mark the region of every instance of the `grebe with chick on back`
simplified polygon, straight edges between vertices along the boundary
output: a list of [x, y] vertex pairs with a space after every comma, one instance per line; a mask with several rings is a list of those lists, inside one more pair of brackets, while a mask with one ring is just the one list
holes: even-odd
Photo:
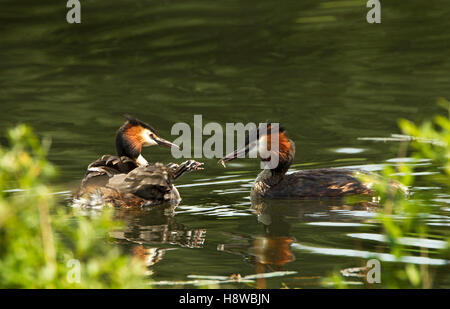
[[[297, 171], [287, 174], [289, 168], [293, 162], [295, 155], [295, 143], [287, 136], [287, 132], [277, 124], [278, 130], [272, 130], [272, 124], [268, 123], [267, 130], [258, 129], [256, 133], [256, 139], [252, 141], [247, 136], [245, 146], [230, 153], [219, 160], [222, 165], [239, 157], [243, 157], [251, 152], [256, 150], [261, 160], [266, 162], [270, 153], [275, 154], [278, 158], [278, 164], [270, 168], [264, 168], [257, 177], [251, 190], [251, 198], [265, 198], [308, 199], [333, 198], [340, 198], [349, 195], [373, 195], [374, 191], [371, 188], [372, 184], [368, 183], [363, 183], [358, 178], [358, 174], [369, 174], [377, 177], [379, 176], [362, 170], [343, 168], [325, 168]], [[278, 146], [271, 150], [271, 141], [275, 133], [278, 135]], [[390, 185], [397, 188], [405, 193], [409, 190], [399, 183], [391, 183]], [[260, 145], [268, 145], [264, 149]], [[260, 155], [264, 152], [264, 156]]]
[[89, 165], [79, 188], [74, 195], [74, 204], [93, 205], [109, 203], [119, 207], [138, 207], [151, 206], [164, 203], [177, 204], [180, 200], [180, 195], [173, 182], [186, 172], [203, 169], [203, 163], [192, 160], [187, 161], [179, 165], [172, 163], [165, 165], [161, 163], [149, 164], [142, 154], [142, 148], [156, 145], [171, 148], [179, 148], [178, 146], [160, 137], [150, 125], [126, 114], [126, 121], [119, 129], [116, 134], [116, 147], [117, 155], [104, 155]]

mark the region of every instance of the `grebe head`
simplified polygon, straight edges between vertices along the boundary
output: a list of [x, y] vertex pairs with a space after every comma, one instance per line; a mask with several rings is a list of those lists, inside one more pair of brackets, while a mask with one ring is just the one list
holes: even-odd
[[[272, 168], [277, 169], [283, 167], [289, 167], [295, 154], [295, 146], [293, 141], [288, 138], [285, 129], [271, 123], [267, 123], [267, 127], [260, 127], [255, 133], [247, 135], [245, 146], [228, 154], [218, 161], [222, 164], [238, 158], [243, 158], [252, 151], [257, 151], [259, 158], [263, 161], [269, 161], [272, 156], [277, 155], [279, 159], [277, 167]], [[276, 135], [278, 139], [278, 147], [272, 148], [272, 140]], [[250, 138], [253, 135], [254, 138]]]
[[131, 116], [127, 115], [125, 116], [127, 120], [118, 130], [116, 136], [116, 148], [118, 156], [126, 156], [133, 159], [141, 166], [145, 166], [149, 164], [141, 154], [142, 147], [145, 147], [157, 145], [172, 148], [179, 148], [178, 146], [158, 136], [155, 130], [149, 125]]

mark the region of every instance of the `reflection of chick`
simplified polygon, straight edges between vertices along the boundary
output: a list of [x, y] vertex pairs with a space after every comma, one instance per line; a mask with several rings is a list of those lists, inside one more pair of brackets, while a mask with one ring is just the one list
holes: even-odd
[[206, 230], [202, 229], [195, 230], [175, 229], [171, 229], [166, 225], [160, 225], [156, 226], [146, 226], [139, 230], [126, 231], [113, 231], [108, 234], [116, 240], [122, 240], [133, 243], [153, 245], [166, 244], [170, 244], [190, 248], [202, 248], [205, 241]]
[[126, 226], [123, 230], [115, 231], [110, 233], [113, 238], [131, 243], [155, 246], [155, 245], [168, 244], [191, 248], [201, 248], [205, 241], [206, 233], [206, 229], [191, 229], [184, 225], [177, 222], [173, 212], [174, 207], [168, 207], [159, 205], [162, 207], [157, 206], [150, 211], [144, 211], [135, 212], [121, 209], [118, 213], [117, 218], [126, 222]]
[[159, 225], [157, 226], [146, 226], [140, 230], [137, 238], [128, 237], [128, 240], [133, 241], [133, 240], [147, 244], [172, 244], [177, 245], [181, 247], [196, 248], [200, 248], [204, 245], [206, 230], [201, 229], [197, 230], [189, 230], [178, 227], [181, 229], [172, 229], [167, 225]]
[[195, 248], [202, 248], [205, 241], [206, 233], [206, 229], [191, 229], [183, 224], [177, 223], [173, 211], [175, 207], [159, 205], [151, 210], [146, 211], [131, 209], [117, 209], [115, 218], [119, 219], [125, 223], [125, 228], [109, 232], [109, 235], [117, 242], [129, 248], [132, 247], [133, 256], [144, 262], [148, 266], [154, 265], [162, 260], [166, 252], [180, 247]]

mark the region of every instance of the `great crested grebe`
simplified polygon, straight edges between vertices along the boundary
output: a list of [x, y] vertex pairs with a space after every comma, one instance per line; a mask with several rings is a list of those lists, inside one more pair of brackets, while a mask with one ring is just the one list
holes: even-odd
[[74, 199], [79, 202], [81, 200], [86, 201], [90, 204], [110, 203], [120, 207], [139, 207], [155, 205], [165, 203], [178, 203], [180, 199], [178, 191], [172, 183], [184, 173], [195, 170], [202, 170], [203, 163], [192, 160], [187, 161], [179, 165], [172, 163], [165, 165], [160, 163], [150, 164], [141, 154], [142, 148], [155, 145], [178, 148], [178, 146], [158, 136], [155, 130], [147, 124], [131, 116], [125, 115], [127, 120], [118, 130], [116, 136], [116, 146], [117, 156], [111, 155], [105, 155], [90, 164], [78, 190], [74, 195]]
[[[294, 159], [295, 153], [295, 146], [293, 141], [287, 137], [285, 130], [281, 127], [273, 133], [271, 129], [272, 125], [268, 123], [267, 130], [258, 129], [256, 135], [256, 140], [252, 142], [247, 138], [246, 143], [244, 147], [228, 154], [218, 161], [224, 165], [227, 162], [246, 155], [256, 148], [260, 157], [262, 152], [261, 143], [267, 146], [269, 153], [275, 151], [270, 149], [271, 140], [274, 134], [278, 134], [278, 153], [278, 164], [272, 168], [265, 168], [257, 177], [252, 188], [251, 193], [251, 198], [288, 198], [297, 199], [338, 198], [348, 195], [370, 195], [374, 193], [369, 186], [364, 184], [355, 176], [358, 174], [368, 174], [364, 171], [341, 168], [325, 168], [305, 170], [286, 174]], [[262, 162], [267, 160], [261, 158]], [[266, 152], [264, 157], [268, 157]]]

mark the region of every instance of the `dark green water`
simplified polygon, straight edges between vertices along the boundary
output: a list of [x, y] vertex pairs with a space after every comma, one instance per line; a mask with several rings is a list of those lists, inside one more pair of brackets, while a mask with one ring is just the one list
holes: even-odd
[[[203, 122], [260, 122], [268, 119], [282, 123], [296, 143], [295, 169], [315, 167], [354, 166], [376, 171], [397, 156], [398, 145], [360, 141], [358, 137], [382, 137], [398, 132], [397, 119], [404, 118], [419, 122], [440, 111], [435, 103], [437, 97], [450, 98], [450, 4], [438, 0], [382, 2], [382, 24], [374, 25], [366, 23], [366, 1], [197, 1], [82, 1], [82, 24], [67, 25], [65, 1], [2, 0], [0, 14], [0, 131], [20, 122], [31, 124], [39, 134], [51, 136], [53, 141], [50, 159], [61, 169], [55, 191], [69, 192], [76, 187], [88, 164], [104, 153], [114, 153], [114, 133], [123, 121], [122, 114], [132, 114], [151, 124], [166, 139], [175, 139], [169, 132], [175, 122], [193, 123], [194, 114], [203, 114]], [[201, 159], [206, 165], [205, 171], [187, 175], [178, 182], [183, 201], [171, 215], [155, 212], [124, 213], [128, 228], [124, 233], [117, 232], [118, 243], [131, 250], [137, 246], [147, 253], [153, 280], [182, 281], [192, 274], [213, 276], [244, 275], [277, 270], [298, 272], [293, 275], [264, 280], [267, 287], [320, 287], [320, 280], [335, 270], [365, 265], [367, 252], [384, 252], [383, 243], [371, 240], [366, 234], [377, 235], [381, 229], [372, 222], [373, 210], [362, 206], [350, 207], [338, 203], [310, 202], [277, 202], [264, 212], [254, 211], [248, 197], [252, 181], [258, 172], [258, 162], [250, 160], [233, 161], [225, 170], [212, 159]], [[436, 192], [442, 203], [442, 216], [429, 223], [439, 235], [449, 231], [449, 192]], [[168, 150], [151, 148], [143, 152], [148, 161], [173, 162]], [[435, 287], [450, 287], [450, 281], [444, 266], [436, 265]], [[432, 257], [425, 264], [441, 263]]]

